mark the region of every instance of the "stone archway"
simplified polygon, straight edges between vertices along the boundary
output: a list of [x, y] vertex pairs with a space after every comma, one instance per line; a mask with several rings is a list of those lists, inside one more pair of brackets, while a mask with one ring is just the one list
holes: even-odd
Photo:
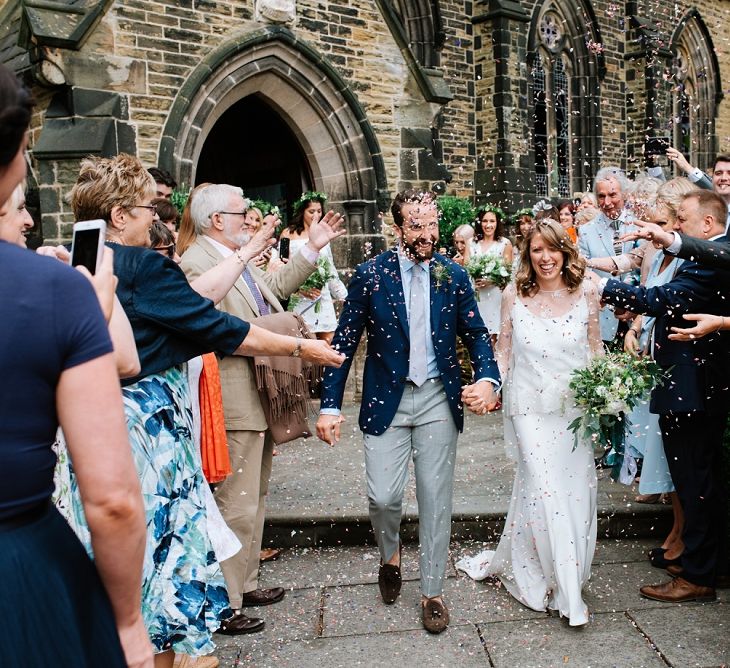
[[177, 96], [164, 131], [160, 148], [160, 164], [173, 172], [181, 183], [194, 183], [196, 165], [207, 135], [224, 112], [238, 101], [250, 95], [257, 95], [283, 119], [297, 139], [308, 161], [315, 188], [328, 193], [331, 205], [347, 213], [348, 238], [335, 249], [339, 266], [353, 266], [363, 260], [368, 242], [377, 250], [383, 244], [377, 227], [378, 211], [384, 211], [389, 199], [382, 157], [376, 137], [361, 107], [344, 81], [323, 57], [284, 28], [274, 27], [252, 33], [223, 45], [207, 56], [192, 74]]

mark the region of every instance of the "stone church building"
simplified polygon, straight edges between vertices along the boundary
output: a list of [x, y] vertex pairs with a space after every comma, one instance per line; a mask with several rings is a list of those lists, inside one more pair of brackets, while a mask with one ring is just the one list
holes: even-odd
[[512, 211], [541, 197], [564, 197], [587, 189], [600, 165], [617, 164], [631, 171], [643, 168], [643, 148], [649, 137], [668, 137], [696, 165], [707, 169], [717, 151], [730, 149], [730, 110], [723, 98], [723, 82], [730, 82], [729, 0], [134, 0], [6, 0], [0, 12], [0, 60], [20, 74], [33, 89], [38, 104], [31, 132], [29, 185], [41, 224], [38, 233], [47, 243], [68, 238], [72, 218], [64, 197], [75, 180], [79, 158], [89, 154], [111, 155], [123, 150], [138, 155], [146, 165], [167, 168], [184, 188], [208, 180], [243, 186], [245, 193], [287, 206], [308, 188], [328, 193], [332, 205], [346, 213], [349, 233], [336, 250], [344, 266], [355, 266], [369, 243], [382, 244], [380, 212], [385, 211], [394, 192], [410, 185], [497, 203]]

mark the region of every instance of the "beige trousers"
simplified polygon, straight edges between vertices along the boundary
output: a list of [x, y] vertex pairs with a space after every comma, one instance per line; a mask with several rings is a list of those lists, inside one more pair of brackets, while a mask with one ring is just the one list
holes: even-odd
[[258, 584], [259, 560], [265, 515], [265, 498], [268, 490], [272, 467], [273, 443], [269, 432], [235, 430], [227, 431], [228, 447], [233, 473], [215, 488], [214, 496], [225, 521], [244, 547], [235, 555], [221, 564], [232, 608], [240, 608], [242, 594], [257, 590]]

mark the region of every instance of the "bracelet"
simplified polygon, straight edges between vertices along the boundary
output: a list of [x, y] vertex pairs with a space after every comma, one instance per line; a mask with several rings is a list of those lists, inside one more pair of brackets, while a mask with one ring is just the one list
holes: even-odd
[[721, 322], [717, 329], [713, 331], [717, 332], [721, 331], [724, 328], [725, 324], [724, 322], [725, 318], [726, 317], [720, 316], [721, 318]]
[[640, 331], [636, 330], [636, 329], [632, 327], [627, 331], [634, 333], [634, 335], [638, 336], [640, 335]]
[[242, 249], [240, 248], [234, 252], [234, 255], [239, 263], [242, 265], [248, 264], [247, 263], [242, 255]]

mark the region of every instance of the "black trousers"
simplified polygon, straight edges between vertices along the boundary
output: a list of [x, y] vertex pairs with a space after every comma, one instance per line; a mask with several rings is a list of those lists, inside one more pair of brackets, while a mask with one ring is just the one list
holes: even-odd
[[659, 421], [663, 439], [664, 448], [670, 471], [685, 517], [685, 524], [682, 538], [685, 546], [682, 556], [683, 577], [693, 584], [714, 587], [724, 540], [725, 508], [726, 499], [722, 474], [721, 457], [722, 440], [728, 414], [712, 415], [702, 412], [689, 413], [670, 413], [661, 415]]

